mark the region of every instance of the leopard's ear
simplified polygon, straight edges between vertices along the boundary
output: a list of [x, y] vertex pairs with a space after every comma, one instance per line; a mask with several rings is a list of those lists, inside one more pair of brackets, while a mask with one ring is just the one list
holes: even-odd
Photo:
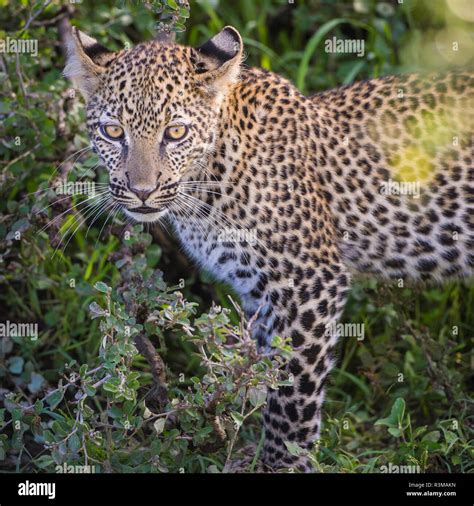
[[214, 84], [220, 87], [235, 83], [238, 79], [243, 52], [243, 44], [242, 39], [238, 31], [231, 26], [227, 26], [204, 44], [197, 49], [197, 60], [195, 63], [195, 70], [197, 75], [197, 79], [209, 84]]
[[63, 73], [68, 78], [72, 81], [74, 87], [78, 88], [87, 100], [94, 92], [97, 88], [107, 64], [114, 59], [114, 53], [110, 51], [100, 44], [94, 39], [80, 31], [75, 27], [73, 27], [67, 38], [67, 63]]

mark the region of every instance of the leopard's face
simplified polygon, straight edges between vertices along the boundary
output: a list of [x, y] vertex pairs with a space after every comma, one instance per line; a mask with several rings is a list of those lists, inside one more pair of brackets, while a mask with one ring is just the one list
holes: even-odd
[[220, 33], [220, 48], [212, 40], [198, 50], [192, 48], [155, 42], [141, 45], [133, 49], [111, 54], [92, 39], [76, 31], [70, 59], [65, 73], [73, 79], [86, 97], [87, 105], [87, 125], [92, 145], [109, 171], [109, 191], [115, 205], [113, 209], [122, 208], [127, 215], [138, 221], [154, 222], [172, 209], [185, 206], [178, 198], [191, 186], [183, 186], [186, 181], [199, 179], [205, 170], [207, 159], [213, 150], [218, 130], [221, 104], [230, 85], [237, 77], [241, 51], [241, 40], [237, 32], [229, 28]]
[[121, 206], [126, 214], [139, 221], [154, 221], [169, 209], [180, 191], [180, 183], [198, 173], [213, 149], [218, 122], [217, 96], [208, 96], [193, 81], [189, 50], [168, 47], [145, 46], [119, 57], [103, 76], [103, 81], [88, 106], [88, 125], [90, 137], [94, 147], [109, 171], [110, 193], [115, 202]]

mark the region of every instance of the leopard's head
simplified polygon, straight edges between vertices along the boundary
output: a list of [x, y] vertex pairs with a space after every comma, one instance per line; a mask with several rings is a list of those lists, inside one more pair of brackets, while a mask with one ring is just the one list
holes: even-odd
[[138, 221], [155, 222], [171, 208], [184, 182], [206, 172], [206, 161], [213, 151], [218, 132], [223, 101], [237, 81], [242, 59], [242, 39], [234, 28], [226, 27], [198, 49], [167, 42], [152, 41], [128, 50], [110, 52], [94, 39], [73, 28], [69, 41], [67, 65], [64, 72], [85, 97], [87, 110], [87, 125], [92, 145], [108, 169], [110, 194], [117, 205], [122, 207], [126, 214]]

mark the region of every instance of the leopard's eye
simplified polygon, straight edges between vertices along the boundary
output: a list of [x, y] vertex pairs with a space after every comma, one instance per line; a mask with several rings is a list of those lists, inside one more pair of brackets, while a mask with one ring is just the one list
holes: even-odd
[[110, 124], [108, 125], [103, 125], [99, 128], [103, 136], [110, 140], [115, 141], [121, 140], [123, 139], [125, 134], [123, 128], [117, 125]]
[[188, 131], [188, 127], [184, 125], [173, 125], [175, 126], [170, 126], [166, 128], [164, 135], [165, 139], [171, 141], [176, 141], [180, 140], [185, 137]]

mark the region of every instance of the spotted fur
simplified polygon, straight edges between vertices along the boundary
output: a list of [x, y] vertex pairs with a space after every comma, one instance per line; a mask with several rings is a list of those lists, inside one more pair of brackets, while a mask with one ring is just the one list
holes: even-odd
[[[87, 123], [93, 145], [110, 171], [110, 193], [125, 213], [140, 221], [169, 220], [191, 259], [236, 290], [249, 317], [258, 312], [254, 336], [266, 347], [275, 334], [291, 337], [294, 351], [289, 367], [294, 383], [269, 393], [264, 416], [266, 436], [262, 458], [272, 468], [299, 466], [309, 470], [307, 463], [286, 451], [286, 440], [309, 448], [319, 434], [325, 382], [333, 363], [338, 332], [330, 332], [341, 315], [351, 282], [351, 272], [369, 273], [388, 278], [443, 281], [451, 277], [471, 277], [474, 265], [474, 199], [473, 124], [474, 73], [454, 72], [443, 75], [411, 75], [374, 79], [305, 98], [288, 80], [270, 72], [242, 67], [242, 41], [235, 29], [228, 27], [199, 49], [153, 41], [113, 54], [80, 32], [74, 31], [66, 73], [87, 99]], [[126, 133], [122, 143], [111, 143], [98, 134], [99, 126], [109, 122], [121, 125]], [[163, 135], [167, 125], [178, 122], [188, 129], [183, 141], [168, 143]], [[420, 185], [416, 196], [385, 190], [389, 184], [412, 181]], [[229, 230], [247, 231], [249, 235], [236, 242]]]

